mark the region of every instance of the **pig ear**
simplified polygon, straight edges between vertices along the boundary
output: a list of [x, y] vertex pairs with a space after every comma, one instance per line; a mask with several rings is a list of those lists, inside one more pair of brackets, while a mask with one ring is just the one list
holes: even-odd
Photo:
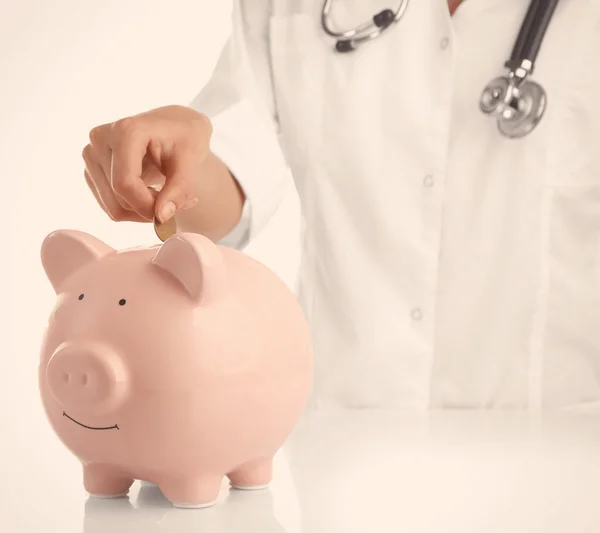
[[178, 281], [189, 296], [197, 303], [203, 305], [208, 305], [222, 296], [226, 287], [226, 281], [225, 264], [221, 253], [217, 246], [208, 238], [194, 233], [178, 233], [167, 239], [157, 252], [153, 260], [153, 264], [170, 274]]
[[98, 239], [86, 233], [74, 230], [58, 230], [51, 233], [44, 239], [41, 249], [41, 261], [46, 274], [56, 293], [60, 293], [60, 287], [69, 276], [86, 265], [114, 251], [114, 249]]

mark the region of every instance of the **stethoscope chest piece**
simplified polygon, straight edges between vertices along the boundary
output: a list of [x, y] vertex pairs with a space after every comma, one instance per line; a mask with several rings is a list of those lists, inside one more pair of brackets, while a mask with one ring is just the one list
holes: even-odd
[[529, 7], [513, 48], [511, 56], [505, 65], [509, 70], [508, 75], [493, 79], [485, 88], [480, 100], [480, 107], [483, 112], [496, 118], [498, 129], [503, 136], [513, 139], [524, 137], [537, 127], [543, 116], [547, 106], [546, 92], [541, 85], [528, 78], [533, 72], [535, 63], [541, 44], [559, 0], [531, 0]]
[[496, 116], [498, 130], [505, 136], [512, 139], [526, 136], [540, 123], [547, 106], [547, 96], [541, 85], [530, 80], [525, 80], [518, 84], [514, 78], [500, 77], [491, 81], [485, 89], [480, 100], [480, 108], [484, 113]]

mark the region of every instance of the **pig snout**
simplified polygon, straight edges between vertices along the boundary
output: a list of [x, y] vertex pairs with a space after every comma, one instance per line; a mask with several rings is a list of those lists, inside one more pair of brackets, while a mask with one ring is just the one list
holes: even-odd
[[62, 344], [52, 356], [49, 361], [46, 373], [47, 384], [52, 394], [66, 411], [74, 410], [94, 414], [108, 413], [118, 408], [127, 395], [128, 381], [125, 366], [122, 359], [105, 344]]

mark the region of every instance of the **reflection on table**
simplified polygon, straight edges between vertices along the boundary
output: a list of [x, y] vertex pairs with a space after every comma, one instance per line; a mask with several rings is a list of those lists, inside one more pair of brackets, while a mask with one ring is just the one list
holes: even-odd
[[128, 500], [88, 500], [85, 506], [84, 533], [189, 532], [221, 533], [364, 533], [370, 531], [425, 533], [508, 533], [597, 533], [600, 529], [600, 416], [570, 414], [538, 416], [520, 413], [454, 412], [419, 414], [371, 411], [307, 414], [276, 460], [275, 479], [270, 490], [251, 492], [223, 490], [219, 500], [211, 509], [181, 510], [173, 508], [156, 486], [144, 486]]
[[143, 484], [135, 498], [104, 499], [90, 498], [86, 500], [83, 533], [161, 533], [165, 532], [174, 533], [196, 531], [206, 533], [232, 533], [236, 532], [287, 533], [273, 516], [272, 494], [268, 490], [248, 492], [232, 490], [213, 507], [208, 509], [191, 510], [174, 508], [164, 497], [157, 486]]

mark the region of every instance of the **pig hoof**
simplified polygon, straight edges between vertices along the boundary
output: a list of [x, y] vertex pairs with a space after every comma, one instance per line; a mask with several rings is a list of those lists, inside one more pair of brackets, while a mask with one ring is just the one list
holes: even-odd
[[134, 480], [131, 478], [125, 477], [118, 471], [108, 466], [92, 464], [84, 467], [84, 487], [87, 492], [95, 497], [105, 498], [118, 498], [127, 495]]
[[128, 496], [128, 492], [123, 492], [125, 493], [113, 494], [95, 494], [91, 493], [88, 495], [92, 498], [97, 499], [116, 499]]
[[233, 484], [232, 482], [231, 487], [234, 489], [238, 490], [253, 491], [264, 490], [269, 488], [269, 484], [257, 485], [243, 485]]
[[243, 465], [234, 471], [228, 474], [231, 486], [234, 488], [242, 490], [260, 490], [268, 487], [272, 479], [272, 459], [263, 459], [250, 462]]
[[184, 508], [200, 508], [212, 506], [218, 498], [221, 486], [222, 477], [214, 476], [208, 478], [174, 481], [165, 485], [161, 485], [160, 488], [165, 498], [171, 502], [175, 507]]
[[215, 501], [211, 502], [198, 504], [182, 503], [177, 503], [173, 502], [173, 506], [177, 508], [184, 509], [201, 509], [211, 507], [215, 504]]

